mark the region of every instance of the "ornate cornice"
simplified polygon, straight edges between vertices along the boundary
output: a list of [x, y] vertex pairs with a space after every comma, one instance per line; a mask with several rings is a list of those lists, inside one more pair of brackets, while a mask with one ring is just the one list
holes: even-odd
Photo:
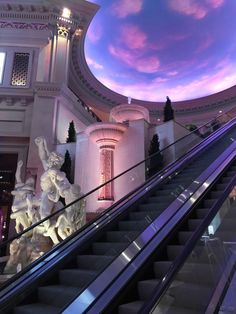
[[23, 30], [21, 29], [39, 30], [49, 30], [49, 28], [47, 24], [39, 23], [30, 23], [20, 22], [16, 22], [0, 21], [0, 28], [3, 29], [18, 29]]

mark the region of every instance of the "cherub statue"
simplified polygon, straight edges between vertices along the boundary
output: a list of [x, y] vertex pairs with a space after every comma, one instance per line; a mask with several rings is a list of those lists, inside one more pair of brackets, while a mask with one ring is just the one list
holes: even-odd
[[23, 161], [21, 160], [17, 163], [17, 168], [15, 176], [16, 180], [15, 188], [11, 193], [14, 197], [12, 208], [11, 219], [15, 219], [16, 220], [16, 224], [15, 228], [17, 233], [21, 233], [23, 227], [23, 231], [31, 225], [31, 222], [28, 213], [28, 209], [27, 198], [29, 197], [33, 197], [34, 193], [34, 180], [32, 177], [28, 178], [25, 182], [26, 183], [22, 182], [21, 175], [21, 169], [23, 165]]

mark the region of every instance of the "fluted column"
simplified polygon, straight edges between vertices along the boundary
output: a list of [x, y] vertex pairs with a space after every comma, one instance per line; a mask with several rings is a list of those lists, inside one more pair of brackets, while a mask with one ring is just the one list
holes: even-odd
[[[100, 157], [99, 180], [99, 185], [100, 185], [110, 180], [114, 175], [114, 151], [117, 144], [121, 138], [123, 134], [127, 128], [127, 126], [119, 123], [97, 123], [87, 128], [86, 132], [94, 142], [98, 145], [99, 149]], [[100, 188], [98, 195], [98, 200], [114, 200], [113, 187], [114, 182], [111, 182]]]

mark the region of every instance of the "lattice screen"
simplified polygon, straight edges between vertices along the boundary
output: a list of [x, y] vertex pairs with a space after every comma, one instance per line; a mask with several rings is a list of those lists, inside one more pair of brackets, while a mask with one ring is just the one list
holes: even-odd
[[29, 58], [30, 54], [28, 53], [15, 53], [14, 57], [13, 68], [12, 72], [11, 85], [16, 86], [25, 86], [27, 83], [27, 78], [29, 62]]

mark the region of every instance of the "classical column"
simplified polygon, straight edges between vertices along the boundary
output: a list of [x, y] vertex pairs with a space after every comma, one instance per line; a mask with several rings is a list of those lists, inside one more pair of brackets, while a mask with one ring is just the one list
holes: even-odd
[[[100, 154], [99, 184], [100, 185], [110, 180], [114, 175], [113, 171], [114, 165], [114, 152], [116, 145], [119, 141], [127, 128], [127, 126], [123, 124], [117, 123], [96, 123], [86, 129], [86, 132], [92, 140], [98, 145]], [[113, 181], [100, 188], [98, 195], [98, 200], [103, 201], [105, 200], [110, 201], [114, 200], [113, 190], [113, 186], [114, 182]]]

